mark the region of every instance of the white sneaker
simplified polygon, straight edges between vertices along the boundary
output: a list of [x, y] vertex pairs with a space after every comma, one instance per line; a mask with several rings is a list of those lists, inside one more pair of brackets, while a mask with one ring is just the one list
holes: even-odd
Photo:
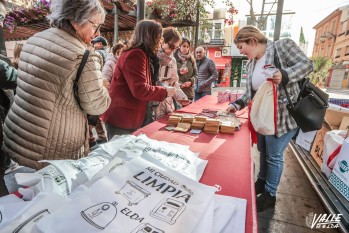
[[11, 164], [7, 167], [6, 166], [5, 175], [19, 168], [20, 167], [18, 163], [11, 160]]

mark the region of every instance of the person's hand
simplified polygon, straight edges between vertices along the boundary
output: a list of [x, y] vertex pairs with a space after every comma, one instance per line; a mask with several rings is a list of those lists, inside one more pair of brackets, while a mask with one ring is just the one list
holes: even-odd
[[110, 83], [107, 79], [103, 79], [103, 84], [108, 90], [110, 87]]
[[180, 69], [180, 74], [184, 74], [188, 73], [188, 68], [186, 67], [184, 67]]
[[281, 83], [282, 79], [282, 75], [279, 69], [278, 71], [274, 73], [272, 79], [274, 83], [278, 85], [279, 84]]
[[176, 100], [184, 107], [192, 103], [192, 101], [190, 100]]
[[167, 93], [167, 97], [173, 97], [176, 93], [176, 89], [173, 87], [169, 87], [171, 86], [167, 87], [166, 86]]
[[189, 81], [188, 81], [184, 83], [185, 87], [189, 87], [193, 84]]
[[227, 114], [231, 112], [235, 113], [237, 110], [232, 104], [229, 104], [228, 109], [227, 107], [226, 112]]
[[189, 81], [183, 83], [179, 86], [182, 88], [186, 88], [190, 87], [192, 83]]

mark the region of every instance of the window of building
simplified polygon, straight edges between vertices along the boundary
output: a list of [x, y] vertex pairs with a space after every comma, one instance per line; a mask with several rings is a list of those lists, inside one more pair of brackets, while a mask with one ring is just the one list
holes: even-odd
[[345, 51], [345, 56], [349, 56], [349, 45], [347, 45]]
[[344, 21], [343, 23], [342, 21], [342, 25], [341, 32], [345, 32], [346, 30], [347, 25], [347, 21]]
[[341, 53], [341, 48], [340, 48], [336, 50], [336, 53], [335, 58], [339, 58]]
[[216, 39], [222, 39], [223, 35], [222, 30], [222, 23], [215, 23], [214, 26], [214, 31], [213, 38]]

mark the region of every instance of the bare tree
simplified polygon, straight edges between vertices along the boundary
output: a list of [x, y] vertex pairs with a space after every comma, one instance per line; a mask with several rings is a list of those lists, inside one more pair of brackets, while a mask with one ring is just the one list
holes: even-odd
[[[254, 9], [254, 5], [253, 0], [246, 0], [247, 2], [250, 6], [250, 11], [249, 11], [251, 19], [251, 24], [255, 26], [260, 29], [262, 29], [265, 24], [267, 19], [270, 15], [274, 7], [274, 6], [277, 2], [277, 0], [274, 0], [267, 2], [264, 0], [263, 1], [261, 9], [260, 14], [256, 13]], [[265, 10], [265, 6], [266, 4], [271, 5], [268, 11], [266, 13]], [[258, 17], [257, 19], [256, 15], [260, 15], [259, 19]]]

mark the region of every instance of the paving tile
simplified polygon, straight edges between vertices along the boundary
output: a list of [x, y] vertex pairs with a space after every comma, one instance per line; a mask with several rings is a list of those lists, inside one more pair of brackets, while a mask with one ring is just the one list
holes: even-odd
[[306, 228], [305, 220], [309, 213], [323, 214], [326, 213], [318, 200], [314, 200], [310, 199], [287, 194], [277, 193], [277, 197], [275, 209], [269, 209], [262, 212], [258, 214], [258, 218], [263, 217], [263, 218], [276, 220], [292, 224]]
[[[302, 176], [303, 171], [300, 176], [295, 176], [287, 174], [287, 172], [284, 172], [281, 178], [280, 184], [278, 188], [277, 193], [279, 193], [291, 195], [295, 196], [314, 200], [318, 201], [318, 198], [312, 187], [310, 183], [306, 178]], [[294, 173], [288, 172], [292, 174]]]
[[307, 227], [304, 227], [289, 223], [277, 220], [271, 219], [267, 219], [263, 217], [259, 217], [258, 222], [259, 220], [258, 231], [260, 233], [314, 233], [323, 232], [327, 233], [338, 232], [338, 231], [330, 229], [311, 229]]

